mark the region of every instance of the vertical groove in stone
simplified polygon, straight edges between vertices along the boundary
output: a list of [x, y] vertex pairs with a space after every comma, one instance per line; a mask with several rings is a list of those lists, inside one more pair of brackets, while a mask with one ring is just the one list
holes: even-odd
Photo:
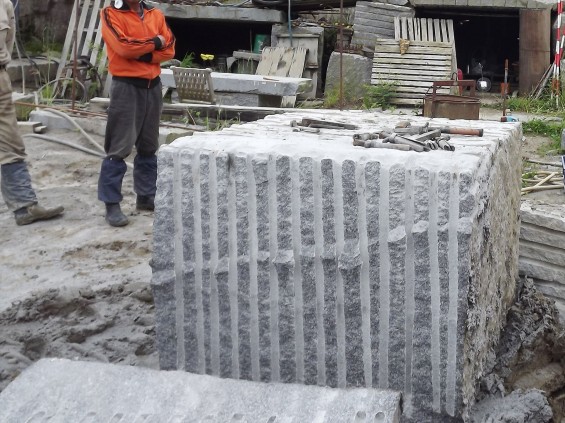
[[389, 191], [389, 199], [390, 203], [388, 245], [391, 266], [390, 271], [390, 309], [389, 314], [390, 318], [389, 337], [389, 388], [400, 391], [405, 388], [405, 364], [406, 356], [405, 321], [404, 313], [398, 311], [405, 310], [405, 303], [406, 293], [405, 289], [406, 277], [405, 266], [406, 244], [405, 211], [406, 204], [405, 175], [405, 167], [395, 166], [390, 170]]
[[390, 203], [389, 194], [390, 170], [380, 168], [380, 175], [379, 230], [379, 250], [380, 262], [379, 277], [380, 285], [379, 289], [380, 293], [379, 298], [379, 343], [378, 347], [379, 375], [379, 387], [383, 389], [389, 389], [389, 349], [390, 341], [389, 337], [390, 325], [390, 271], [391, 267], [388, 241], [389, 235], [389, 221]]
[[[251, 344], [252, 320], [251, 302], [256, 302], [256, 266], [255, 270], [254, 292], [251, 294], [250, 254], [253, 254], [256, 260], [256, 242], [253, 246], [249, 236], [250, 221], [249, 216], [253, 216], [249, 201], [248, 175], [247, 157], [237, 155], [231, 162], [230, 169], [234, 182], [230, 190], [230, 202], [233, 206], [232, 213], [234, 219], [230, 223], [230, 292], [232, 288], [235, 302], [232, 311], [234, 346], [238, 353], [234, 355], [234, 361], [237, 356], [237, 368], [234, 363], [237, 378], [249, 379], [258, 378], [258, 355], [256, 349], [253, 353]], [[255, 375], [252, 369], [255, 365]]]
[[193, 154], [186, 152], [181, 152], [180, 157], [180, 172], [181, 190], [180, 194], [182, 230], [180, 235], [176, 230], [177, 235], [182, 238], [183, 260], [184, 265], [182, 286], [184, 290], [184, 314], [183, 318], [184, 326], [184, 361], [185, 365], [184, 369], [190, 372], [196, 373], [200, 371], [199, 360], [200, 328], [198, 318], [198, 306], [195, 277], [195, 254], [194, 231], [195, 213], [193, 201], [194, 197], [194, 182], [192, 176], [192, 168]]
[[[345, 388], [347, 384], [347, 375], [345, 322], [344, 279], [341, 270], [336, 273], [336, 324], [337, 346], [337, 386], [341, 388]], [[344, 252], [344, 204], [342, 180], [342, 169], [341, 164], [333, 163], [333, 169], [334, 195], [333, 200], [336, 211], [334, 215], [336, 242], [335, 240], [336, 260], [338, 264], [338, 270], [340, 270], [340, 261]]]
[[410, 408], [412, 396], [412, 371], [414, 323], [415, 303], [414, 297], [415, 289], [415, 264], [416, 256], [420, 254], [419, 250], [415, 255], [415, 244], [413, 234], [415, 220], [414, 189], [414, 185], [413, 169], [407, 168], [405, 171], [405, 221], [406, 243], [404, 259], [405, 273], [405, 303], [404, 307], [405, 323], [405, 368], [404, 391], [407, 398], [407, 404]]
[[326, 363], [325, 369], [326, 373], [326, 385], [332, 387], [336, 387], [338, 383], [338, 365], [337, 361], [338, 353], [338, 337], [336, 329], [337, 325], [337, 303], [336, 294], [337, 268], [336, 245], [335, 222], [334, 193], [334, 175], [333, 170], [334, 164], [331, 159], [324, 159], [321, 161], [322, 209], [323, 246], [322, 259], [324, 278], [324, 328], [326, 347], [325, 355]]
[[430, 224], [430, 207], [436, 200], [430, 200], [435, 196], [435, 192], [431, 189], [429, 171], [422, 169], [416, 169], [414, 181], [414, 225], [412, 229], [415, 254], [414, 266], [415, 270], [414, 317], [412, 368], [411, 378], [412, 382], [412, 409], [425, 410], [431, 414], [434, 406], [435, 394], [433, 383], [432, 357], [433, 353], [432, 344], [433, 331], [431, 282], [432, 266], [430, 256], [430, 233], [437, 230]]
[[217, 258], [216, 264], [213, 268], [217, 289], [218, 327], [220, 377], [236, 377], [233, 358], [237, 358], [236, 347], [233, 343], [234, 324], [232, 307], [236, 300], [236, 292], [232, 287], [235, 282], [230, 280], [236, 269], [231, 269], [230, 246], [235, 228], [233, 220], [235, 205], [230, 202], [230, 190], [234, 183], [229, 170], [230, 156], [225, 153], [217, 153], [214, 161], [216, 166], [215, 179], [215, 205], [215, 215], [213, 228], [216, 232], [214, 238], [217, 248]]
[[271, 252], [271, 222], [269, 217], [272, 192], [271, 189], [276, 189], [275, 185], [271, 187], [269, 181], [269, 169], [270, 165], [268, 159], [252, 158], [252, 165], [253, 169], [256, 212], [256, 230], [250, 238], [257, 238], [257, 286], [258, 334], [259, 368], [261, 381], [273, 381], [271, 359], [273, 355], [271, 321], [271, 299], [272, 269], [270, 262]]
[[326, 345], [324, 319], [325, 307], [325, 279], [323, 263], [324, 243], [323, 216], [322, 172], [320, 162], [314, 161], [312, 171], [313, 206], [315, 255], [314, 262], [314, 278], [316, 301], [316, 330], [318, 339], [313, 342], [316, 342], [317, 362], [317, 384], [323, 386], [327, 385], [326, 376]]
[[183, 269], [184, 265], [183, 242], [183, 227], [181, 201], [182, 197], [182, 188], [181, 159], [177, 153], [173, 160], [174, 175], [173, 178], [173, 199], [174, 239], [174, 252], [175, 260], [174, 264], [175, 278], [175, 304], [176, 350], [177, 360], [176, 367], [180, 370], [185, 370], [185, 347], [184, 308]]
[[251, 368], [251, 377], [253, 381], [260, 381], [260, 349], [259, 311], [258, 264], [259, 266], [258, 227], [257, 189], [251, 156], [247, 156], [245, 165], [247, 174], [246, 177], [246, 185], [248, 188], [248, 228], [249, 250], [249, 307], [250, 317], [249, 321], [250, 329], [250, 346]]
[[220, 315], [219, 304], [218, 281], [217, 277], [218, 273], [219, 256], [218, 247], [218, 195], [216, 158], [213, 153], [209, 153], [209, 181], [208, 188], [209, 204], [210, 208], [209, 229], [210, 261], [209, 259], [210, 295], [210, 311], [211, 333], [211, 373], [215, 376], [220, 376], [221, 372], [220, 341]]
[[[236, 157], [232, 155], [227, 156], [225, 175], [227, 179], [226, 211], [227, 215], [225, 221], [227, 225], [227, 232], [225, 238], [227, 241], [228, 274], [227, 283], [229, 303], [230, 329], [230, 337], [232, 349], [231, 354], [231, 377], [237, 379], [241, 378], [240, 369], [240, 332], [239, 315], [244, 318], [249, 315], [245, 313], [240, 313], [239, 304], [239, 295], [238, 276], [239, 272], [238, 265], [238, 234], [240, 229], [238, 225], [238, 204], [236, 204], [236, 170], [237, 166], [236, 161]], [[229, 352], [228, 344], [225, 352]], [[250, 297], [247, 291], [246, 298]], [[246, 282], [249, 277], [246, 275]], [[241, 287], [244, 291], [246, 287]], [[223, 329], [227, 332], [228, 328]]]
[[361, 386], [365, 385], [363, 354], [362, 314], [361, 299], [361, 284], [365, 282], [361, 277], [361, 269], [362, 265], [360, 249], [359, 220], [359, 201], [358, 196], [361, 189], [357, 176], [357, 163], [351, 160], [347, 160], [342, 163], [340, 179], [340, 190], [336, 190], [336, 198], [339, 194], [340, 201], [336, 201], [336, 206], [341, 206], [341, 217], [342, 230], [336, 230], [340, 247], [339, 266], [342, 284], [342, 291], [338, 290], [338, 297], [343, 294], [343, 343], [345, 384], [351, 386]]
[[[446, 410], [447, 378], [448, 354], [448, 322], [449, 300], [449, 262], [447, 254], [442, 254], [438, 257], [439, 269], [440, 305], [439, 309], [440, 323], [440, 389], [441, 411]], [[450, 217], [450, 197], [451, 173], [441, 171], [438, 177], [438, 251], [443, 252], [448, 251], [449, 226], [448, 225]]]
[[449, 415], [455, 416], [455, 402], [457, 353], [458, 299], [459, 277], [458, 261], [459, 255], [458, 237], [459, 221], [459, 182], [458, 175], [454, 173], [450, 188], [450, 215], [448, 227], [449, 237], [448, 244], [449, 276], [449, 300], [448, 323], [448, 343], [446, 393], [446, 410]]
[[295, 260], [293, 256], [292, 227], [292, 187], [290, 158], [286, 156], [279, 156], [276, 160], [276, 196], [277, 210], [276, 214], [277, 226], [277, 252], [275, 260], [278, 282], [278, 324], [280, 371], [281, 382], [294, 382], [296, 378], [295, 312], [294, 307], [295, 288], [294, 283]]
[[368, 321], [370, 341], [368, 353], [371, 364], [372, 362], [371, 375], [371, 380], [366, 380], [367, 386], [381, 386], [382, 380], [379, 375], [380, 353], [380, 347], [379, 345], [381, 336], [380, 327], [384, 319], [381, 315], [379, 300], [381, 295], [380, 290], [380, 270], [381, 266], [380, 251], [380, 234], [379, 223], [382, 216], [379, 210], [381, 201], [380, 192], [381, 177], [380, 172], [381, 165], [377, 162], [370, 162], [366, 164], [364, 173], [365, 183], [366, 218], [367, 246], [368, 258], [367, 263], [369, 264], [368, 277], [369, 282], [367, 299], [369, 300], [368, 311]]
[[279, 382], [281, 377], [280, 368], [279, 328], [279, 283], [277, 271], [275, 264], [277, 253], [278, 244], [277, 209], [277, 181], [276, 158], [270, 157], [268, 163], [268, 174], [267, 178], [269, 185], [267, 192], [269, 201], [268, 213], [269, 229], [269, 255], [271, 263], [269, 264], [270, 274], [269, 278], [270, 288], [270, 319], [271, 339], [270, 343], [271, 347], [271, 380], [274, 382]]
[[301, 212], [302, 208], [300, 190], [300, 177], [299, 162], [291, 159], [290, 164], [291, 194], [291, 226], [292, 246], [294, 261], [294, 316], [295, 338], [296, 376], [296, 382], [300, 383], [304, 383], [305, 373], [304, 340], [304, 315], [303, 292], [302, 246], [301, 227], [302, 217]]
[[362, 166], [358, 165], [356, 168], [355, 177], [357, 184], [358, 227], [360, 258], [361, 262], [360, 275], [360, 304], [362, 360], [364, 387], [371, 388], [373, 383], [372, 374], [371, 328], [371, 288], [369, 244], [368, 222], [367, 219], [368, 210], [367, 200], [370, 193], [367, 187], [366, 172], [366, 166]]
[[316, 266], [316, 233], [315, 222], [316, 207], [314, 195], [314, 186], [316, 182], [314, 179], [313, 160], [307, 156], [299, 159], [298, 179], [299, 199], [300, 207], [300, 222], [298, 238], [295, 231], [295, 240], [300, 241], [298, 254], [295, 249], [295, 257], [300, 257], [302, 288], [302, 333], [299, 337], [297, 324], [297, 339], [302, 339], [303, 345], [302, 351], [304, 364], [304, 373], [303, 382], [307, 384], [317, 384], [317, 378], [319, 362], [319, 355], [317, 349], [320, 329], [317, 317], [317, 287], [322, 281], [317, 279]]
[[430, 194], [429, 203], [429, 231], [428, 236], [430, 263], [430, 284], [431, 306], [431, 340], [430, 344], [431, 358], [431, 373], [432, 392], [433, 396], [432, 401], [432, 408], [435, 413], [440, 413], [441, 409], [441, 403], [440, 364], [441, 360], [440, 351], [440, 280], [438, 244], [438, 182], [437, 173], [433, 172], [430, 176], [429, 190]]
[[196, 152], [192, 156], [192, 166], [190, 166], [193, 193], [194, 211], [193, 215], [194, 221], [194, 265], [195, 269], [194, 276], [194, 280], [196, 295], [196, 318], [198, 329], [198, 348], [196, 351], [198, 355], [198, 368], [197, 373], [206, 374], [207, 360], [208, 356], [208, 367], [210, 350], [209, 334], [210, 332], [206, 313], [208, 309], [204, 302], [208, 303], [207, 297], [204, 295], [203, 276], [204, 265], [203, 260], [203, 246], [204, 242], [202, 239], [202, 208], [200, 184], [200, 153]]

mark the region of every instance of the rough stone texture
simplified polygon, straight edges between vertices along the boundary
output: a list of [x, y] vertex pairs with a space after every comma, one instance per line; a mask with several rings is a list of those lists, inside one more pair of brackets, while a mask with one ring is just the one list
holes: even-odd
[[373, 50], [377, 38], [394, 39], [394, 17], [415, 17], [415, 12], [412, 7], [402, 6], [377, 2], [358, 1], [356, 5], [353, 30], [352, 44], [365, 46]]
[[510, 395], [499, 398], [490, 398], [478, 404], [476, 404], [472, 411], [472, 417], [469, 421], [472, 423], [497, 422], [498, 423], [547, 423], [552, 422], [553, 414], [547, 400], [541, 391], [537, 390], [529, 390], [524, 392], [520, 391], [514, 391]]
[[[343, 63], [343, 86], [344, 92], [347, 92], [348, 98], [362, 98], [366, 94], [363, 86], [371, 84], [372, 59], [356, 54], [342, 53]], [[340, 84], [340, 53], [333, 51], [330, 57], [327, 69], [326, 75], [325, 94], [333, 91], [338, 92]]]
[[533, 278], [539, 290], [554, 301], [559, 312], [561, 321], [565, 323], [565, 212], [561, 205], [541, 204], [531, 201], [523, 201], [520, 212], [521, 220], [519, 258], [519, 270], [520, 274]]
[[[421, 422], [466, 417], [465, 405], [474, 402], [475, 388], [489, 352], [497, 340], [514, 293], [517, 265], [521, 124], [433, 119], [432, 125], [483, 127], [484, 137], [451, 136], [456, 152], [436, 151], [422, 153], [352, 147], [354, 132], [372, 132], [393, 128], [396, 122], [407, 117], [357, 111], [323, 111], [325, 118], [357, 125], [358, 130], [322, 130], [319, 135], [291, 131], [290, 122], [305, 117], [322, 117], [321, 113], [299, 110], [270, 118], [178, 140], [160, 150], [157, 204], [154, 231], [154, 291], [161, 367], [251, 380], [295, 382], [342, 387], [371, 386], [404, 392], [404, 419]], [[423, 124], [428, 119], [412, 118], [414, 124]]]
[[400, 419], [400, 394], [396, 392], [365, 388], [342, 390], [293, 384], [271, 384], [223, 379], [204, 375], [197, 375], [184, 372], [166, 372], [127, 366], [56, 359], [43, 359], [26, 370], [0, 394], [0, 421], [7, 423], [33, 422], [38, 423], [101, 422], [123, 423], [138, 422], [172, 423], [177, 422], [247, 422], [265, 423], [277, 421], [316, 422], [383, 422], [398, 423]]

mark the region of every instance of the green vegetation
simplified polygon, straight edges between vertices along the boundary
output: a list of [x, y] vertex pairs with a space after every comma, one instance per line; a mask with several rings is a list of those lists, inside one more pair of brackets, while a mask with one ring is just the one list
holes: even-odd
[[[356, 97], [354, 94], [356, 91], [352, 84], [344, 84], [343, 91], [343, 109], [366, 109], [381, 108], [384, 110], [392, 107], [391, 101], [396, 91], [397, 83], [380, 83], [375, 85], [365, 85], [363, 88], [364, 93], [362, 97]], [[334, 109], [340, 107], [340, 97], [339, 86], [336, 86], [325, 92], [324, 103], [324, 108]]]
[[363, 99], [363, 103], [364, 107], [368, 109], [380, 107], [384, 110], [388, 109], [391, 105], [391, 101], [395, 94], [398, 83], [384, 83], [382, 82], [375, 85], [365, 85], [365, 95]]
[[542, 147], [540, 153], [542, 154], [548, 151], [555, 150], [560, 150], [561, 146], [561, 135], [564, 128], [565, 130], [565, 123], [562, 121], [558, 122], [554, 121], [549, 121], [541, 119], [533, 119], [527, 122], [523, 122], [522, 127], [525, 134], [543, 135], [549, 137], [553, 141], [549, 145]]
[[184, 58], [181, 60], [180, 67], [191, 68], [197, 67], [196, 66], [194, 59], [194, 55], [195, 56], [193, 52], [190, 52], [185, 54]]

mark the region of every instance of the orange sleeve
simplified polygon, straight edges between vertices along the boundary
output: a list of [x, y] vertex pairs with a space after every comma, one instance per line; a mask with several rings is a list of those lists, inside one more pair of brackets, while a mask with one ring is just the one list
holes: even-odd
[[102, 36], [106, 44], [118, 55], [127, 59], [135, 59], [147, 53], [152, 53], [155, 49], [155, 43], [152, 37], [145, 37], [135, 38], [131, 36], [126, 36], [123, 28], [127, 27], [127, 22], [115, 13], [112, 13], [110, 8], [104, 8], [101, 12], [101, 20]]
[[163, 17], [162, 18], [160, 29], [160, 33], [165, 39], [165, 41], [162, 48], [158, 50], [153, 51], [153, 55], [152, 60], [153, 63], [160, 63], [174, 58], [175, 54], [175, 47], [176, 39], [170, 28]]

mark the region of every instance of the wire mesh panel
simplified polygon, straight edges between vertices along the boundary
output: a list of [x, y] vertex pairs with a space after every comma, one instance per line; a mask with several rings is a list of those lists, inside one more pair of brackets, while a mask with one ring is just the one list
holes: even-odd
[[180, 101], [189, 102], [194, 102], [212, 104], [216, 103], [214, 95], [210, 69], [185, 68], [181, 67], [171, 67], [175, 82], [177, 91]]

